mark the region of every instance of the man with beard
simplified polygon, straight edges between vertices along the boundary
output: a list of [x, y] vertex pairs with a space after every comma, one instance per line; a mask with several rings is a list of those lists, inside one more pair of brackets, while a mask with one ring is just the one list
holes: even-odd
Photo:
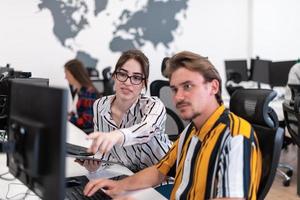
[[185, 129], [167, 154], [163, 157], [159, 163], [121, 181], [116, 181], [101, 179], [92, 181], [85, 186], [84, 194], [90, 196], [100, 188], [105, 188], [107, 193], [112, 196], [117, 196], [126, 191], [156, 186], [166, 179], [167, 176], [173, 175], [175, 179], [173, 188], [170, 199], [211, 199], [213, 198], [256, 199], [261, 173], [261, 155], [256, 137], [253, 129], [248, 122], [227, 110], [223, 104], [221, 96], [221, 79], [217, 71], [207, 58], [191, 52], [184, 51], [177, 54], [170, 58], [167, 67], [167, 73], [170, 80], [170, 86], [173, 92], [173, 100], [182, 119], [192, 121]]

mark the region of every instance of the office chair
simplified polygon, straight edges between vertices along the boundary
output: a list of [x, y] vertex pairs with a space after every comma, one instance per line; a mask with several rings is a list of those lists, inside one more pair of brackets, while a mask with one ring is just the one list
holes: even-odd
[[99, 77], [99, 72], [96, 68], [88, 67], [86, 69], [91, 80], [96, 79], [100, 78]]
[[167, 117], [166, 126], [166, 131], [165, 131], [168, 135], [170, 140], [174, 141], [178, 138], [179, 134], [183, 131], [186, 124], [183, 120], [182, 121], [176, 111], [176, 109], [173, 104], [172, 102], [171, 95], [171, 90], [169, 86], [169, 82], [165, 80], [156, 80], [150, 83], [150, 92], [151, 96], [155, 96], [159, 97], [164, 104], [166, 108]]
[[161, 64], [161, 71], [162, 75], [166, 78], [168, 78], [166, 72], [167, 63], [170, 58], [171, 57], [164, 57]]
[[108, 67], [104, 68], [102, 72], [103, 80], [103, 84], [104, 88], [103, 95], [106, 96], [110, 95], [115, 93], [114, 88], [114, 80], [112, 78], [111, 67]]
[[[284, 117], [286, 124], [287, 129], [294, 143], [299, 147], [300, 147], [300, 140], [299, 136], [300, 132], [299, 133], [300, 121], [300, 109], [299, 111], [300, 105], [300, 96], [298, 95], [296, 95], [293, 100], [288, 100], [284, 101], [282, 106], [283, 106]], [[297, 184], [297, 194], [300, 195], [300, 187], [299, 185], [300, 181], [298, 177]], [[299, 159], [298, 161], [298, 174], [299, 172]]]
[[299, 130], [298, 130], [300, 126], [300, 113], [299, 109], [300, 103], [300, 96], [296, 96], [294, 100], [294, 103], [292, 104], [287, 100], [283, 102], [283, 107], [284, 117], [288, 131], [292, 138], [295, 144], [297, 144], [300, 148], [300, 143]]
[[241, 75], [239, 73], [235, 72], [229, 72], [227, 76], [227, 79], [225, 84], [227, 92], [228, 92], [229, 96], [231, 96], [234, 92], [234, 91], [238, 89], [242, 89], [245, 87], [238, 85], [232, 85], [232, 82], [236, 83], [240, 83], [242, 81], [241, 79]]
[[260, 182], [258, 193], [258, 199], [264, 199], [268, 192], [273, 182], [279, 162], [280, 155], [283, 142], [284, 133], [283, 129], [279, 127], [278, 122], [277, 116], [274, 110], [269, 106], [269, 102], [276, 97], [276, 92], [272, 90], [262, 89], [239, 89], [234, 92], [231, 97], [230, 102], [230, 110], [237, 115], [243, 118], [249, 122], [255, 130], [259, 145], [262, 155], [262, 176]]

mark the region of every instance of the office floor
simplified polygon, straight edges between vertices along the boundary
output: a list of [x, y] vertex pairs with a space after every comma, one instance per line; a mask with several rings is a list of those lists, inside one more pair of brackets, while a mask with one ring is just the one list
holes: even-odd
[[290, 145], [287, 151], [282, 151], [281, 158], [280, 157], [281, 162], [290, 164], [294, 169], [293, 174], [294, 172], [291, 182], [290, 186], [286, 187], [283, 186], [281, 177], [277, 175], [276, 176], [275, 180], [267, 196], [266, 195], [266, 200], [293, 200], [300, 199], [300, 197], [296, 195], [297, 191], [296, 192], [297, 185], [296, 181], [297, 173], [296, 169], [297, 167], [297, 146], [295, 145]]

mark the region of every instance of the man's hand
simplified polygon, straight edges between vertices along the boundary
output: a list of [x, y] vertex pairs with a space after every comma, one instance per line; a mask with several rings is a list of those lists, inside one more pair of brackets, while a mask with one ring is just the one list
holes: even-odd
[[112, 149], [114, 145], [122, 143], [124, 139], [124, 135], [118, 130], [114, 130], [116, 131], [106, 132], [94, 132], [88, 135], [87, 138], [93, 140], [93, 142], [91, 146], [88, 150], [88, 152], [93, 152], [94, 154], [98, 152], [98, 151], [103, 154], [108, 152]]
[[89, 197], [91, 196], [100, 189], [102, 188], [106, 194], [107, 194], [112, 197], [119, 195], [125, 191], [122, 185], [121, 181], [115, 181], [107, 179], [98, 179], [96, 180], [92, 180], [89, 182], [88, 182], [83, 191], [84, 195]]

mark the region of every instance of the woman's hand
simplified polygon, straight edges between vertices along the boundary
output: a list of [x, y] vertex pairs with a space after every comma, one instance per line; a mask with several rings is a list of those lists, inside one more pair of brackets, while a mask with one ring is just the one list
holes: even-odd
[[99, 152], [102, 154], [109, 152], [113, 147], [114, 145], [119, 144], [119, 145], [123, 142], [124, 138], [124, 135], [118, 130], [114, 130], [116, 131], [106, 132], [94, 132], [88, 135], [87, 138], [93, 140], [91, 147], [88, 150], [88, 152], [96, 153]]

